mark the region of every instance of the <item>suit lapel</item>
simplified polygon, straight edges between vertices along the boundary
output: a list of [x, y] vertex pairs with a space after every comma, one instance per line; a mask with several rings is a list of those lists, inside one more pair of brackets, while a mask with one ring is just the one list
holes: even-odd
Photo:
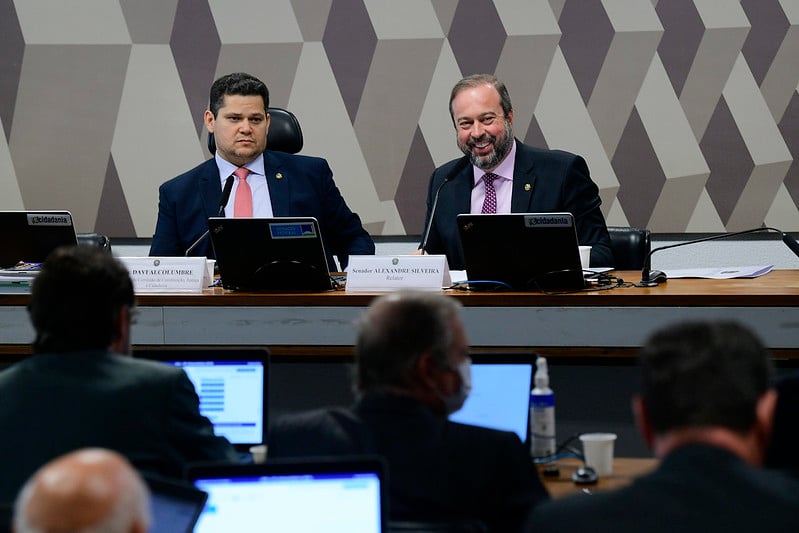
[[523, 145], [517, 141], [516, 158], [514, 165], [513, 187], [511, 203], [511, 211], [515, 213], [521, 213], [530, 212], [530, 208], [537, 180], [534, 170], [534, 161], [531, 155], [525, 150]]
[[210, 158], [202, 168], [199, 182], [202, 201], [206, 217], [214, 217], [218, 215], [222, 190], [218, 167], [214, 158]]
[[455, 175], [451, 182], [443, 187], [452, 187], [454, 191], [447, 191], [447, 195], [442, 192], [443, 197], [453, 200], [451, 205], [443, 206], [439, 206], [438, 208], [444, 207], [454, 213], [453, 217], [463, 213], [469, 213], [471, 209], [471, 197], [473, 186], [473, 167], [468, 163], [459, 173]]
[[288, 176], [286, 175], [281, 161], [271, 151], [264, 151], [264, 169], [274, 216], [293, 216], [290, 212], [290, 188]]

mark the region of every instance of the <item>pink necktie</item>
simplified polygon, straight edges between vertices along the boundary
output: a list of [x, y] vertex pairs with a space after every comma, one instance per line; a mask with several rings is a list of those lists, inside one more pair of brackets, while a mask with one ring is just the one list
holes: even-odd
[[481, 213], [486, 214], [495, 214], [497, 211], [497, 201], [496, 192], [494, 186], [494, 181], [499, 177], [492, 173], [486, 173], [483, 177], [485, 188], [485, 196], [482, 208]]
[[251, 188], [247, 182], [246, 179], [250, 172], [246, 167], [239, 167], [233, 173], [238, 179], [238, 184], [235, 196], [234, 205], [234, 217], [252, 218], [253, 214], [253, 205]]

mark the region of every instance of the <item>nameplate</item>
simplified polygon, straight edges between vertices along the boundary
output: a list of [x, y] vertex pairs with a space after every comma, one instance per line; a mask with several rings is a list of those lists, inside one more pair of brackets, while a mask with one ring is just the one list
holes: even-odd
[[119, 257], [118, 259], [125, 265], [131, 277], [135, 293], [180, 292], [200, 292], [209, 285], [211, 280], [208, 275], [208, 263], [205, 257]]
[[362, 255], [358, 256], [350, 256], [347, 275], [346, 292], [393, 291], [402, 289], [433, 290], [439, 291], [443, 288], [451, 285], [450, 273], [447, 260], [445, 255], [389, 255], [383, 256]]

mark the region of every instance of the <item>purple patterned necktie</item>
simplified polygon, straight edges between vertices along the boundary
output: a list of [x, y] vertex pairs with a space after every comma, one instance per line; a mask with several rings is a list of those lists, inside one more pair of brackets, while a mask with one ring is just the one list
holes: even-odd
[[481, 213], [486, 214], [495, 214], [497, 211], [497, 201], [496, 192], [494, 186], [494, 181], [499, 177], [492, 173], [484, 173], [483, 179], [485, 186], [485, 196], [482, 208]]

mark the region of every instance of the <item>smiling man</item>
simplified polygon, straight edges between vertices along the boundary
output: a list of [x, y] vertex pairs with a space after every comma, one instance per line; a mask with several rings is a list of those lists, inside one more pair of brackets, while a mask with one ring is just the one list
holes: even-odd
[[613, 259], [607, 227], [600, 208], [601, 202], [596, 184], [591, 180], [587, 164], [582, 157], [559, 150], [546, 150], [527, 146], [514, 138], [512, 127], [514, 115], [509, 95], [504, 84], [492, 75], [478, 74], [463, 79], [454, 86], [450, 98], [450, 113], [455, 127], [458, 146], [465, 155], [440, 167], [433, 172], [429, 184], [425, 228], [430, 228], [426, 243], [422, 241], [425, 253], [446, 254], [451, 268], [460, 270], [465, 266], [456, 221], [457, 215], [462, 213], [571, 212], [575, 218], [578, 239], [581, 245], [591, 245], [591, 266], [612, 266]]
[[[374, 243], [363, 227], [358, 216], [349, 209], [334, 182], [332, 173], [327, 161], [321, 158], [296, 155], [267, 150], [267, 135], [270, 122], [268, 89], [262, 81], [246, 73], [233, 73], [217, 79], [210, 89], [209, 109], [205, 111], [204, 120], [208, 132], [214, 134], [217, 150], [214, 157], [163, 184], [159, 190], [159, 208], [157, 224], [150, 251], [150, 256], [181, 256], [208, 230], [207, 219], [219, 213], [223, 186], [229, 177], [235, 176], [229, 200], [224, 207], [225, 217], [314, 216], [318, 221], [325, 241], [329, 270], [336, 270], [333, 255], [337, 255], [342, 268], [346, 266], [349, 254], [374, 254]], [[209, 239], [204, 239], [193, 249], [191, 255], [215, 257]]]

